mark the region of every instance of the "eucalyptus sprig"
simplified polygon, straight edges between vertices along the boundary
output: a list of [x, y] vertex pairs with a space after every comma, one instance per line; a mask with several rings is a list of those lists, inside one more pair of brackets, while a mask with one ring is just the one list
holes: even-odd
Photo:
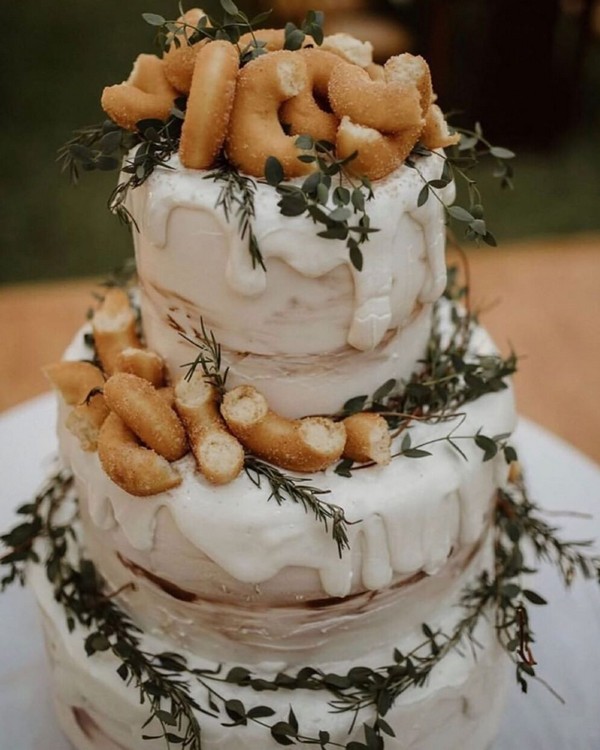
[[330, 532], [337, 546], [340, 559], [345, 549], [350, 549], [347, 528], [351, 523], [347, 519], [343, 508], [330, 502], [324, 501], [323, 497], [330, 494], [330, 490], [323, 490], [314, 486], [310, 481], [284, 474], [281, 470], [251, 455], [246, 455], [244, 467], [247, 476], [257, 488], [262, 488], [263, 479], [268, 483], [270, 490], [269, 499], [274, 499], [279, 506], [288, 500], [301, 505], [307, 513], [312, 513], [317, 521], [324, 525], [326, 531]]
[[[150, 176], [157, 167], [169, 168], [167, 163], [170, 157], [178, 151], [185, 106], [185, 98], [176, 100], [168, 120], [143, 120], [137, 123], [136, 131], [128, 131], [109, 120], [97, 125], [75, 131], [72, 139], [58, 150], [58, 160], [64, 172], [68, 172], [72, 181], [77, 184], [82, 171], [111, 171], [120, 170], [125, 177], [112, 192], [108, 201], [108, 208], [127, 224], [135, 223], [126, 205], [127, 197], [131, 189], [141, 186]], [[132, 148], [137, 148], [128, 161], [123, 162], [124, 157]]]
[[279, 160], [272, 155], [267, 159], [264, 172], [267, 183], [276, 189], [281, 198], [278, 204], [281, 214], [290, 217], [305, 215], [323, 228], [317, 235], [322, 238], [345, 241], [352, 264], [358, 271], [362, 270], [364, 262], [361, 246], [369, 240], [371, 235], [379, 230], [371, 226], [366, 204], [374, 197], [371, 181], [366, 177], [356, 178], [351, 175], [346, 166], [356, 158], [356, 153], [339, 160], [335, 155], [335, 148], [333, 144], [303, 134], [295, 140], [296, 147], [305, 153], [298, 157], [301, 162], [315, 165], [316, 169], [308, 175], [300, 186], [284, 182], [284, 169]]
[[[424, 185], [418, 197], [418, 206], [422, 206], [430, 199], [436, 199], [443, 205], [448, 221], [453, 221], [465, 228], [465, 238], [493, 246], [497, 246], [497, 240], [488, 227], [482, 197], [474, 171], [483, 162], [491, 159], [494, 165], [493, 176], [499, 180], [502, 188], [512, 189], [514, 173], [510, 162], [515, 158], [515, 154], [508, 149], [494, 145], [484, 136], [481, 125], [477, 123], [474, 130], [455, 128], [456, 132], [460, 133], [461, 139], [458, 145], [449, 147], [443, 152], [430, 150], [418, 143], [406, 161], [407, 166], [416, 170], [422, 178]], [[457, 186], [464, 185], [467, 191], [468, 204], [464, 207], [457, 203], [448, 207], [436, 191], [446, 188], [454, 182]], [[420, 170], [418, 157], [425, 158], [436, 158], [442, 161], [441, 176], [429, 181]]]
[[[201, 17], [197, 25], [166, 19], [161, 15], [152, 13], [144, 13], [143, 18], [149, 24], [157, 28], [157, 41], [160, 48], [166, 50], [172, 45], [179, 47], [185, 44], [192, 45], [203, 40], [226, 40], [239, 47], [241, 65], [245, 64], [267, 52], [266, 44], [254, 34], [269, 18], [271, 11], [267, 11], [250, 18], [231, 0], [219, 0], [221, 14], [206, 14]], [[308, 36], [317, 46], [322, 44], [324, 36], [323, 28], [324, 13], [310, 10], [300, 27], [292, 23], [287, 23], [284, 30], [284, 50], [298, 50], [305, 44]], [[243, 35], [250, 35], [250, 41], [244, 45], [239, 44]], [[179, 9], [183, 16], [183, 9]]]

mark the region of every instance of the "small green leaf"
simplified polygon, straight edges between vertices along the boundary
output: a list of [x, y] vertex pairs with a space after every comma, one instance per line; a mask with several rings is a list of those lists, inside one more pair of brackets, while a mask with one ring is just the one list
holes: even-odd
[[530, 590], [523, 590], [522, 594], [527, 600], [533, 604], [538, 606], [542, 606], [547, 605], [547, 601], [541, 596], [535, 592]]
[[157, 14], [151, 13], [143, 13], [142, 16], [143, 20], [150, 25], [155, 26], [161, 26], [166, 23], [166, 19], [162, 16]]
[[492, 147], [490, 150], [491, 155], [499, 159], [505, 160], [509, 160], [515, 158], [516, 154], [508, 149], [500, 147]]
[[352, 398], [345, 403], [343, 407], [343, 412], [348, 415], [351, 415], [362, 411], [368, 400], [368, 396], [365, 395]]
[[301, 135], [296, 139], [295, 144], [296, 147], [301, 150], [312, 150], [315, 144], [314, 140], [311, 136], [307, 135]]
[[397, 380], [391, 378], [376, 390], [373, 396], [373, 402], [378, 403], [384, 400], [394, 389], [397, 385]]
[[427, 183], [421, 190], [418, 196], [417, 205], [419, 207], [424, 206], [427, 201], [429, 197], [429, 191], [430, 189]]
[[239, 15], [239, 10], [236, 4], [231, 0], [220, 0], [221, 7], [226, 13], [234, 17]]
[[433, 455], [429, 452], [421, 449], [413, 449], [402, 450], [402, 455], [408, 458], [415, 459], [423, 458]]
[[266, 161], [264, 171], [266, 180], [270, 186], [277, 187], [284, 180], [285, 176], [283, 167], [280, 161], [275, 156], [269, 156]]
[[363, 255], [359, 247], [355, 242], [350, 247], [350, 259], [352, 264], [354, 268], [360, 272], [363, 268], [364, 260]]
[[449, 215], [457, 221], [470, 223], [475, 219], [470, 212], [460, 206], [454, 205], [447, 208]]

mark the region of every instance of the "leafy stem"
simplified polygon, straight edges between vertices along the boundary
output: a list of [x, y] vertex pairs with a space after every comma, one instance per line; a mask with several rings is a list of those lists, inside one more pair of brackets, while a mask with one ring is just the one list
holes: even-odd
[[380, 231], [372, 227], [366, 204], [375, 196], [369, 178], [363, 177], [356, 183], [346, 167], [357, 157], [356, 153], [344, 159], [336, 159], [334, 145], [324, 141], [315, 141], [312, 137], [304, 135], [296, 138], [296, 147], [305, 153], [298, 157], [301, 162], [314, 165], [316, 169], [308, 175], [300, 186], [284, 182], [284, 168], [276, 157], [272, 156], [267, 159], [265, 166], [265, 177], [268, 184], [275, 188], [280, 196], [278, 206], [282, 215], [290, 217], [305, 215], [315, 223], [324, 226], [317, 236], [328, 239], [345, 241], [352, 264], [359, 272], [363, 269], [364, 261], [361, 245], [369, 241], [371, 234]]

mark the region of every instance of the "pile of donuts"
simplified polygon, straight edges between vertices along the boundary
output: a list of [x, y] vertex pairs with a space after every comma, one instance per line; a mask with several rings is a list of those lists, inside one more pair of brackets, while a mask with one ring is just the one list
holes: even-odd
[[82, 451], [97, 452], [103, 469], [113, 482], [130, 494], [141, 497], [154, 495], [177, 487], [183, 480], [176, 464], [191, 450], [198, 470], [210, 484], [220, 485], [232, 482], [242, 471], [247, 453], [281, 468], [298, 472], [311, 473], [323, 470], [343, 457], [362, 463], [388, 464], [390, 460], [391, 441], [387, 423], [380, 415], [369, 413], [356, 414], [342, 421], [319, 417], [291, 420], [273, 412], [264, 397], [252, 386], [240, 386], [226, 392], [224, 396], [198, 372], [173, 384], [169, 383], [164, 362], [160, 356], [144, 347], [137, 333], [137, 316], [125, 291], [117, 288], [108, 291], [91, 321], [98, 361], [61, 361], [45, 368], [45, 373], [68, 407], [65, 426], [78, 440]]
[[[210, 169], [223, 149], [230, 161], [244, 173], [263, 178], [266, 159], [272, 155], [281, 162], [286, 178], [300, 177], [316, 169], [314, 163], [298, 160], [302, 153], [296, 145], [297, 135], [306, 135], [335, 144], [337, 157], [343, 159], [358, 151], [358, 157], [348, 166], [355, 174], [375, 180], [385, 177], [401, 165], [419, 140], [430, 150], [457, 144], [459, 137], [450, 133], [440, 108], [436, 105], [429, 68], [423, 58], [406, 53], [390, 58], [384, 66], [373, 63], [373, 46], [344, 33], [326, 37], [320, 48], [307, 36], [302, 50], [284, 51], [285, 29], [265, 29], [243, 35], [236, 46], [226, 40], [189, 42], [204, 13], [194, 8], [178, 19], [179, 31], [162, 59], [152, 55], [139, 55], [127, 82], [105, 88], [101, 104], [110, 118], [122, 127], [134, 131], [138, 122], [150, 118], [167, 119], [177, 97], [188, 97], [180, 144], [181, 163], [191, 169]], [[257, 43], [267, 52], [240, 68], [240, 54]]]

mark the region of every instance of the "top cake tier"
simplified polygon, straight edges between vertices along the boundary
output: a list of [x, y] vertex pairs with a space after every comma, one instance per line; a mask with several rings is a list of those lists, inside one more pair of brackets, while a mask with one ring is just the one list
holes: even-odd
[[[364, 261], [361, 271], [352, 265], [345, 242], [319, 237], [316, 226], [307, 216], [285, 217], [277, 207], [279, 196], [271, 185], [256, 182], [254, 231], [266, 268], [252, 261], [247, 236], [242, 237], [236, 222], [227, 219], [218, 203], [222, 186], [202, 172], [183, 168], [175, 156], [171, 162], [172, 169], [159, 169], [131, 196], [130, 209], [139, 230], [134, 232], [144, 326], [148, 346], [165, 357], [173, 376], [195, 357], [194, 349], [181, 334], [193, 337], [203, 322], [216, 335], [230, 368], [230, 385], [251, 384], [258, 388], [276, 409], [289, 416], [336, 412], [353, 395], [372, 392], [389, 378], [408, 378], [424, 352], [430, 332], [430, 308], [443, 292], [446, 284], [444, 212], [442, 202], [432, 199], [417, 207], [423, 180], [436, 180], [444, 163], [435, 153], [419, 160], [418, 171], [405, 166], [374, 184], [374, 197], [368, 202], [372, 227], [378, 230], [362, 248]], [[452, 187], [439, 196], [446, 202], [452, 198]]]

